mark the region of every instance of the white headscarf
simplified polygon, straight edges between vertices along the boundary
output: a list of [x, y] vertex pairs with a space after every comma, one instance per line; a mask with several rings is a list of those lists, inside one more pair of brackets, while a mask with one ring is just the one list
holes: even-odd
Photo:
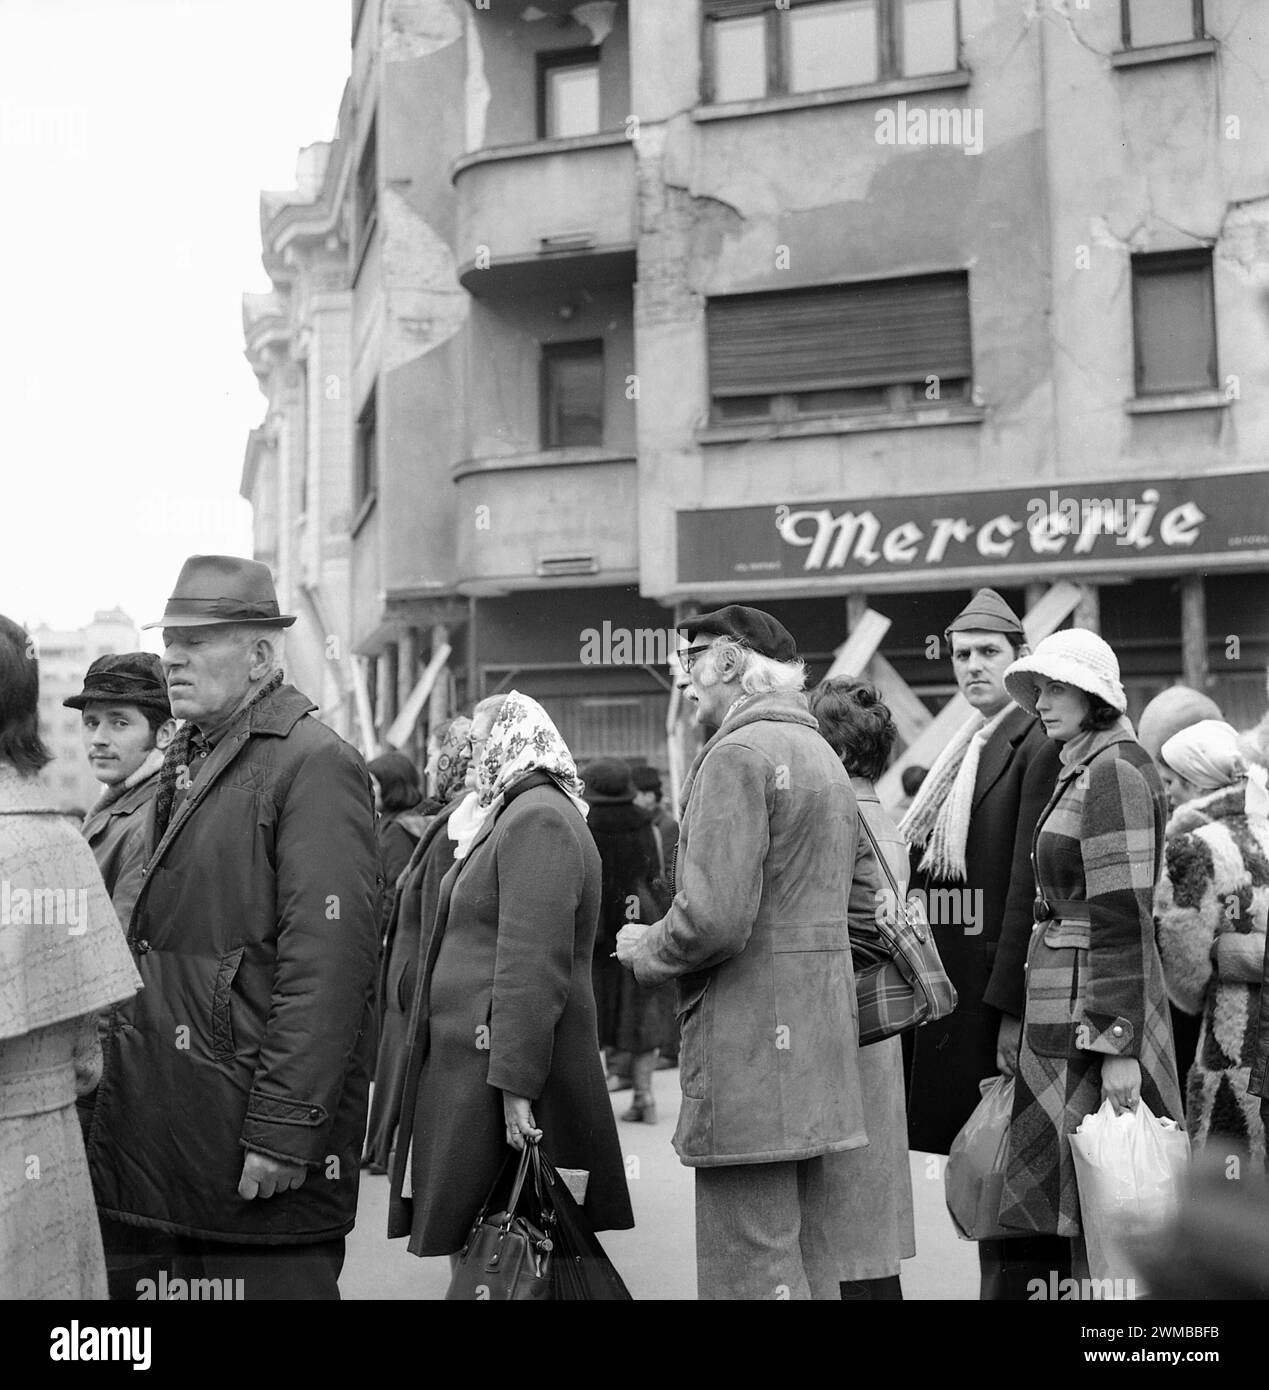
[[1246, 813], [1264, 816], [1269, 812], [1269, 795], [1266, 791], [1264, 769], [1249, 769], [1238, 748], [1238, 733], [1228, 722], [1209, 719], [1200, 721], [1174, 734], [1162, 745], [1161, 757], [1170, 769], [1204, 792], [1214, 791], [1247, 779]]
[[548, 773], [585, 819], [589, 809], [582, 796], [583, 786], [570, 751], [546, 711], [534, 699], [511, 690], [501, 707], [483, 749], [475, 761], [477, 787], [464, 798], [447, 822], [447, 835], [456, 842], [455, 860], [464, 860], [478, 835], [500, 810], [508, 790], [531, 772]]

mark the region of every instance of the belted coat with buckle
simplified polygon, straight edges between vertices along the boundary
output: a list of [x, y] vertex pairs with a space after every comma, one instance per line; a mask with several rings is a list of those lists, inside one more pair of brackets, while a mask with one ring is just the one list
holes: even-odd
[[1079, 1199], [1068, 1136], [1101, 1104], [1101, 1070], [1104, 1057], [1134, 1057], [1141, 1067], [1141, 1097], [1156, 1117], [1180, 1120], [1182, 1112], [1164, 976], [1156, 944], [1153, 919], [1154, 889], [1162, 866], [1167, 806], [1163, 788], [1151, 759], [1136, 740], [1129, 722], [1121, 718], [1110, 730], [1084, 733], [1063, 746], [1056, 790], [1038, 819], [1033, 846], [1037, 888], [1036, 922], [1028, 951], [1026, 1000], [1000, 1219], [1005, 1227], [1070, 1237], [1081, 1233]]
[[[359, 753], [309, 714], [317, 707], [293, 687], [284, 685], [247, 709], [216, 744], [156, 847], [131, 916], [127, 936], [145, 989], [112, 1018], [88, 1141], [88, 1154], [98, 1207], [108, 1216], [133, 1224], [212, 1239], [269, 1244], [297, 1244], [335, 1239], [353, 1228], [372, 1053], [371, 1021], [378, 946], [379, 871], [370, 780]], [[247, 1149], [307, 1168], [304, 1185], [266, 1199], [244, 1200], [237, 1190]]]
[[859, 833], [857, 803], [849, 778], [798, 692], [747, 696], [732, 709], [693, 763], [684, 785], [674, 898], [669, 913], [645, 932], [634, 960], [635, 977], [646, 986], [677, 979], [682, 1103], [673, 1143], [684, 1165], [705, 1166], [793, 1161], [860, 1147], [866, 1143], [858, 1059], [858, 1013], [848, 931], [848, 901]]

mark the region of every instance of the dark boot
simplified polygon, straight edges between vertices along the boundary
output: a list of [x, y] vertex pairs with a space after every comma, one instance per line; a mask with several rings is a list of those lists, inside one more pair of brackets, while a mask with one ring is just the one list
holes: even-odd
[[652, 1080], [656, 1065], [656, 1049], [632, 1055], [631, 1070], [634, 1091], [631, 1108], [621, 1116], [623, 1121], [656, 1124], [656, 1112], [652, 1089]]

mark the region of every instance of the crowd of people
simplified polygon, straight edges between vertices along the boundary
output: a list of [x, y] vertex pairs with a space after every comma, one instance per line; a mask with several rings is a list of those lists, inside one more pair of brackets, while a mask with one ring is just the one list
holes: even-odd
[[[66, 704], [81, 713], [85, 753], [103, 792], [79, 828], [57, 810], [39, 780], [38, 655], [22, 627], [0, 620], [0, 1297], [139, 1299], [161, 1279], [229, 1279], [249, 1299], [336, 1299], [362, 1169], [389, 1176], [388, 1232], [417, 1256], [457, 1255], [511, 1153], [542, 1141], [599, 1233], [634, 1225], [618, 1126], [656, 1123], [655, 1071], [677, 1066], [681, 1101], [672, 1145], [694, 1174], [699, 1297], [897, 1300], [902, 1261], [915, 1253], [909, 1149], [946, 1155], [992, 1075], [1015, 1079], [998, 1239], [978, 1242], [983, 1299], [1025, 1299], [1030, 1282], [1088, 1273], [1069, 1133], [1104, 1102], [1184, 1122], [1195, 1145], [1264, 1165], [1269, 1056], [1265, 910], [1269, 907], [1269, 738], [1235, 731], [1205, 695], [1173, 686], [1132, 724], [1114, 650], [1093, 632], [1066, 628], [1029, 647], [1021, 620], [994, 590], [979, 590], [943, 634], [968, 717], [929, 768], [905, 779], [898, 824], [876, 791], [899, 740], [895, 720], [874, 685], [851, 676], [808, 683], [793, 637], [773, 615], [737, 604], [684, 621], [674, 670], [703, 734], [673, 809], [655, 767], [602, 756], [579, 768], [546, 709], [512, 689], [431, 730], [423, 774], [399, 751], [364, 761], [284, 678], [286, 627], [267, 567], [234, 557], [191, 556], [158, 622], [165, 652], [100, 656]], [[877, 944], [877, 906], [895, 891], [961, 907], [931, 924], [958, 1002], [952, 1014], [911, 1032], [860, 1045], [853, 948]]]

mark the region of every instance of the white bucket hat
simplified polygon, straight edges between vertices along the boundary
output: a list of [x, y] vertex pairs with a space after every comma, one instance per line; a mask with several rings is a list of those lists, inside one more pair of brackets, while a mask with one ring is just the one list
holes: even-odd
[[1036, 676], [1067, 683], [1090, 695], [1096, 695], [1122, 715], [1126, 709], [1127, 701], [1120, 679], [1119, 663], [1111, 647], [1099, 636], [1085, 629], [1073, 628], [1056, 632], [1042, 640], [1032, 653], [1013, 662], [1004, 673], [1004, 684], [1013, 701], [1031, 714], [1036, 714]]

